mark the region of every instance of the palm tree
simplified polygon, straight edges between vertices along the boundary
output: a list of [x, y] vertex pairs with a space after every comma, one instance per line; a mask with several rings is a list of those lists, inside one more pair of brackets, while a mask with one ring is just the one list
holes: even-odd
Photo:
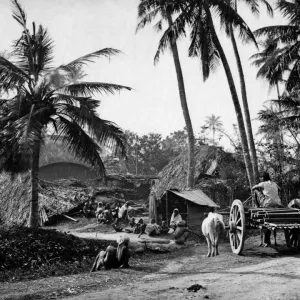
[[[247, 93], [246, 86], [242, 64], [239, 53], [232, 25], [229, 22], [228, 27], [230, 36], [233, 47], [239, 75], [241, 92], [243, 105], [244, 115], [247, 134], [249, 148], [250, 150], [251, 158], [253, 169], [253, 173], [255, 182], [259, 181], [259, 176], [257, 158], [252, 128], [251, 121], [250, 113], [248, 105]], [[271, 16], [273, 13], [273, 9], [266, 0], [241, 0], [247, 5], [248, 5], [254, 15], [259, 16], [259, 2], [265, 4], [268, 12]], [[237, 0], [231, 2], [233, 7], [237, 12]]]
[[50, 127], [54, 133], [54, 139], [61, 142], [63, 146], [76, 156], [91, 164], [100, 174], [105, 174], [105, 169], [99, 153], [101, 148], [98, 144], [111, 147], [118, 154], [125, 155], [125, 142], [122, 130], [114, 124], [99, 117], [96, 110], [100, 104], [99, 100], [92, 99], [92, 96], [98, 93], [111, 93], [130, 88], [114, 84], [98, 82], [70, 82], [69, 79], [75, 71], [97, 58], [102, 56], [107, 57], [118, 54], [118, 50], [107, 48], [91, 53], [76, 59], [68, 64], [53, 68], [51, 64], [53, 60], [53, 42], [49, 36], [47, 31], [41, 24], [37, 29], [34, 22], [31, 33], [27, 27], [26, 22], [26, 14], [17, 0], [12, 0], [13, 18], [21, 25], [23, 32], [22, 37], [13, 43], [13, 50], [10, 59], [0, 56], [0, 83], [3, 90], [9, 94], [12, 98], [2, 100], [0, 107], [0, 169], [12, 173], [22, 172], [29, 169], [31, 171], [32, 193], [30, 208], [29, 226], [34, 227], [38, 226], [38, 182], [40, 149], [47, 131]]
[[[187, 188], [193, 188], [194, 184], [195, 163], [194, 162], [194, 152], [195, 142], [194, 133], [190, 116], [187, 102], [184, 82], [181, 65], [179, 57], [178, 49], [175, 36], [170, 36], [168, 42], [163, 45], [159, 44], [159, 49], [155, 56], [155, 62], [158, 62], [159, 58], [160, 51], [162, 51], [169, 46], [171, 49], [175, 67], [179, 92], [180, 101], [188, 136], [188, 161], [187, 184]], [[155, 1], [151, 0], [141, 0], [138, 9], [138, 16], [140, 20], [137, 27], [137, 31], [143, 28], [154, 20], [157, 15], [160, 15], [161, 18], [155, 26], [159, 31], [162, 30], [162, 22], [166, 20], [170, 28], [173, 24], [173, 22], [171, 14], [178, 10], [178, 7], [172, 3], [167, 1], [159, 0]], [[164, 35], [167, 33], [165, 31]]]
[[[186, 34], [185, 28], [187, 24], [191, 28], [191, 32], [190, 36], [191, 42], [188, 55], [200, 57], [202, 65], [202, 70], [204, 81], [208, 78], [210, 74], [218, 65], [219, 58], [221, 59], [227, 78], [237, 118], [247, 173], [250, 185], [252, 185], [253, 179], [252, 166], [250, 158], [247, 137], [241, 108], [232, 74], [228, 62], [214, 26], [211, 10], [214, 10], [214, 15], [218, 15], [223, 27], [227, 24], [232, 24], [234, 28], [238, 28], [241, 36], [247, 37], [255, 41], [254, 36], [245, 22], [229, 4], [227, 1], [209, 0], [188, 0], [184, 1], [178, 1], [181, 5], [181, 13], [176, 19], [173, 25], [169, 30], [176, 38]], [[164, 45], [167, 36], [164, 36], [159, 45]]]
[[223, 125], [222, 121], [220, 120], [220, 116], [217, 116], [217, 117], [213, 114], [210, 116], [206, 117], [206, 124], [213, 133], [213, 145], [215, 145], [215, 134], [216, 130], [221, 129]]

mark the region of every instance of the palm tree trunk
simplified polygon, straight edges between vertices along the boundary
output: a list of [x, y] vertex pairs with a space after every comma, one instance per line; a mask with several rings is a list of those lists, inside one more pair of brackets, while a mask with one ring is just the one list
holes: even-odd
[[225, 71], [227, 78], [235, 110], [237, 118], [237, 120], [241, 141], [244, 157], [246, 169], [247, 174], [250, 186], [251, 188], [253, 185], [252, 166], [250, 158], [248, 145], [245, 127], [241, 108], [236, 90], [233, 78], [227, 59], [217, 35], [215, 30], [211, 14], [208, 6], [205, 4], [205, 8], [207, 15], [208, 19], [213, 41], [218, 51]]
[[[195, 145], [194, 138], [194, 134], [187, 103], [184, 83], [182, 71], [179, 57], [177, 45], [175, 40], [172, 40], [171, 46], [173, 57], [175, 67], [176, 71], [178, 85], [181, 105], [186, 126], [187, 130], [188, 138], [188, 162], [187, 185], [188, 188], [193, 188], [194, 184], [195, 163], [194, 162], [194, 149]], [[167, 13], [168, 23], [171, 27], [173, 23], [171, 15]]]
[[246, 126], [248, 141], [248, 145], [249, 145], [252, 164], [253, 169], [254, 181], [257, 183], [259, 180], [259, 175], [257, 159], [257, 154], [256, 152], [254, 140], [252, 128], [250, 114], [248, 104], [246, 88], [243, 69], [240, 57], [235, 38], [233, 30], [232, 24], [229, 25], [231, 41], [232, 43], [237, 65], [240, 81], [241, 92], [244, 111], [245, 122]]
[[29, 223], [29, 227], [36, 228], [39, 226], [39, 222], [38, 201], [38, 191], [39, 183], [38, 179], [39, 173], [39, 169], [40, 147], [40, 140], [39, 140], [34, 143], [36, 144], [35, 145], [33, 151], [32, 159], [31, 178], [31, 186], [32, 184], [31, 190], [32, 196], [31, 194], [30, 212]]

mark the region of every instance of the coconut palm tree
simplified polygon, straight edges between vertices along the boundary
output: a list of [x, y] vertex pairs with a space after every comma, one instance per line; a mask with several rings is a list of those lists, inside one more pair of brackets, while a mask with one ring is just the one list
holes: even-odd
[[[173, 28], [169, 28], [169, 32], [173, 32], [173, 36], [179, 37], [186, 34], [185, 27], [188, 26], [191, 28], [190, 38], [191, 42], [189, 49], [189, 55], [192, 56], [200, 57], [202, 65], [202, 70], [204, 81], [208, 78], [210, 74], [218, 65], [219, 59], [222, 62], [227, 78], [237, 118], [247, 173], [250, 185], [252, 184], [253, 180], [252, 164], [250, 159], [249, 150], [243, 117], [235, 85], [231, 71], [225, 54], [216, 32], [212, 16], [212, 10], [217, 17], [218, 15], [222, 26], [226, 28], [227, 24], [232, 24], [233, 28], [239, 29], [240, 36], [249, 38], [255, 41], [254, 36], [245, 22], [230, 5], [227, 1], [209, 0], [187, 0], [178, 2], [182, 3], [181, 5], [181, 12], [174, 22]], [[160, 44], [164, 45], [164, 40], [161, 40]]]
[[[193, 188], [194, 184], [194, 175], [195, 171], [194, 154], [195, 141], [193, 128], [189, 112], [185, 89], [185, 85], [176, 41], [176, 37], [170, 37], [169, 41], [163, 45], [159, 45], [159, 49], [155, 56], [155, 62], [158, 62], [160, 52], [170, 46], [174, 62], [179, 92], [180, 101], [188, 137], [188, 161], [187, 184], [187, 188]], [[165, 20], [170, 28], [173, 25], [172, 14], [180, 9], [180, 5], [176, 5], [176, 3], [171, 1], [170, 2], [161, 0], [154, 1], [152, 0], [141, 0], [138, 7], [138, 16], [140, 20], [137, 27], [137, 31], [152, 23], [156, 16], [160, 16], [160, 19], [155, 26], [158, 31], [162, 31], [162, 24]]]
[[[144, 9], [152, 8], [150, 14], [144, 19], [143, 24], [151, 22], [158, 13], [160, 3], [167, 5], [170, 14], [173, 13], [176, 17], [171, 25], [164, 33], [159, 43], [158, 49], [155, 57], [158, 58], [161, 52], [162, 54], [168, 44], [172, 41], [186, 35], [186, 26], [190, 29], [190, 37], [191, 43], [189, 49], [189, 56], [195, 56], [200, 58], [202, 67], [203, 79], [206, 80], [210, 74], [218, 65], [219, 59], [221, 59], [227, 78], [238, 121], [239, 128], [249, 183], [252, 184], [253, 180], [252, 167], [246, 133], [241, 109], [233, 78], [228, 62], [221, 44], [215, 30], [211, 10], [213, 10], [215, 15], [219, 16], [222, 25], [228, 23], [232, 23], [234, 28], [238, 29], [241, 36], [249, 38], [255, 41], [254, 36], [245, 22], [228, 3], [227, 1], [211, 0], [148, 0]], [[154, 27], [161, 29], [160, 20]]]
[[[228, 27], [230, 36], [233, 47], [235, 57], [240, 81], [240, 85], [243, 105], [244, 117], [246, 128], [249, 148], [250, 150], [251, 158], [253, 169], [254, 180], [257, 182], [259, 179], [257, 157], [252, 129], [250, 113], [248, 105], [247, 93], [246, 86], [242, 64], [239, 53], [232, 25], [229, 22]], [[264, 0], [240, 0], [240, 2], [244, 2], [251, 10], [251, 11], [255, 16], [259, 16], [259, 4], [262, 3], [266, 5], [267, 11], [270, 15], [273, 15], [273, 10], [268, 1]], [[238, 8], [238, 2], [239, 1], [235, 0], [230, 2], [232, 6], [237, 12]]]
[[13, 173], [21, 172], [29, 169], [31, 171], [32, 193], [30, 208], [29, 226], [34, 227], [38, 226], [38, 183], [40, 150], [45, 136], [50, 127], [54, 133], [55, 141], [60, 141], [65, 148], [91, 165], [101, 174], [105, 174], [105, 169], [99, 154], [100, 148], [98, 144], [109, 146], [121, 155], [125, 155], [125, 143], [122, 130], [113, 123], [100, 118], [96, 111], [100, 103], [99, 100], [92, 99], [92, 96], [98, 93], [111, 93], [125, 89], [130, 90], [129, 87], [114, 84], [99, 82], [80, 82], [74, 83], [69, 80], [75, 71], [97, 58], [102, 56], [106, 57], [118, 54], [118, 50], [107, 48], [91, 53], [76, 59], [69, 63], [56, 68], [52, 68], [53, 56], [53, 42], [45, 28], [41, 24], [37, 29], [34, 22], [32, 32], [27, 28], [25, 12], [17, 0], [12, 0], [13, 17], [21, 26], [23, 32], [21, 37], [13, 43], [12, 56], [8, 59], [0, 55], [0, 84], [2, 89], [9, 94], [10, 98], [1, 101], [0, 110], [0, 169]]
[[206, 117], [206, 124], [212, 132], [213, 134], [213, 145], [215, 145], [215, 134], [216, 130], [221, 129], [223, 125], [222, 120], [221, 122], [220, 116], [217, 116], [217, 117], [213, 114], [210, 116]]

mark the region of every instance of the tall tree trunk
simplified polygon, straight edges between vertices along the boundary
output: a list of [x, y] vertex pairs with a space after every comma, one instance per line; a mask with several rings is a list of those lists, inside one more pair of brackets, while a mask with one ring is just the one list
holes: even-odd
[[38, 191], [39, 183], [38, 179], [39, 173], [39, 169], [40, 147], [40, 140], [36, 141], [34, 146], [32, 158], [31, 179], [31, 197], [30, 210], [29, 223], [29, 227], [36, 228], [39, 226], [39, 222], [38, 201]]
[[[171, 41], [171, 46], [173, 57], [174, 63], [176, 71], [178, 85], [181, 105], [186, 126], [187, 130], [188, 138], [188, 161], [187, 184], [187, 188], [194, 188], [194, 175], [195, 171], [194, 154], [195, 141], [194, 140], [194, 134], [187, 103], [184, 83], [182, 71], [179, 57], [177, 45], [175, 40]], [[171, 15], [167, 13], [168, 23], [171, 27], [173, 23]]]
[[[280, 175], [279, 178], [279, 185], [281, 188], [280, 193], [280, 197], [283, 201], [283, 196], [285, 196], [283, 185], [283, 169], [284, 149], [284, 143], [282, 129], [279, 123], [278, 122], [278, 126], [279, 136], [277, 140], [277, 148], [278, 160], [279, 166], [278, 171]], [[280, 90], [279, 89], [279, 85], [277, 81], [276, 85], [278, 100], [281, 100]], [[280, 101], [278, 107], [279, 111], [279, 115], [281, 112], [281, 106]]]
[[237, 120], [241, 141], [244, 157], [246, 169], [247, 174], [250, 186], [251, 188], [253, 185], [252, 166], [249, 153], [249, 149], [247, 139], [241, 107], [239, 101], [234, 82], [233, 78], [227, 59], [221, 44], [216, 33], [209, 7], [205, 4], [205, 8], [207, 15], [208, 19], [213, 41], [216, 47], [221, 59], [227, 78], [235, 110], [237, 118]]
[[243, 105], [245, 121], [247, 133], [248, 141], [248, 145], [249, 145], [252, 164], [254, 179], [256, 183], [259, 181], [259, 175], [257, 157], [254, 140], [251, 122], [251, 119], [248, 104], [247, 96], [246, 87], [242, 65], [239, 53], [234, 34], [232, 24], [230, 24], [230, 35], [237, 64], [238, 71], [239, 75], [241, 91]]

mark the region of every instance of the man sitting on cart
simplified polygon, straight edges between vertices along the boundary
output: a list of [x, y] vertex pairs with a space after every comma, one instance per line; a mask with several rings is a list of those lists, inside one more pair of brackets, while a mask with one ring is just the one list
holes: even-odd
[[[256, 203], [258, 207], [273, 208], [283, 207], [280, 199], [279, 194], [280, 189], [278, 185], [270, 179], [269, 173], [265, 172], [263, 176], [263, 182], [260, 183], [252, 187], [253, 192], [254, 190], [254, 195]], [[267, 246], [271, 244], [270, 238], [271, 236], [271, 230], [267, 229], [266, 233], [265, 234], [265, 241], [264, 239], [265, 246]]]

